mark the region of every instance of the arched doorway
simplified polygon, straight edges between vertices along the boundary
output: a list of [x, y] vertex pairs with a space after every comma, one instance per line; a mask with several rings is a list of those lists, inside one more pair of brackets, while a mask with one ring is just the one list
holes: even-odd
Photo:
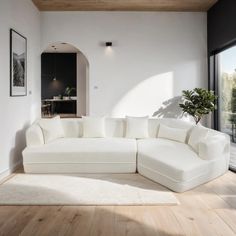
[[89, 107], [88, 106], [88, 91], [89, 80], [88, 82], [89, 65], [88, 61], [84, 54], [79, 49], [68, 43], [62, 42], [57, 42], [49, 45], [41, 54], [41, 88], [42, 110], [42, 117], [52, 117], [58, 114], [62, 117], [80, 117], [88, 114]]

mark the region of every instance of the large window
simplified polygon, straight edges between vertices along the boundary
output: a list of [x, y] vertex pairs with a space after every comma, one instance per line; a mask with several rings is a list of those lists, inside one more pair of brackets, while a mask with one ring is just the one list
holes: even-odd
[[235, 46], [217, 54], [216, 59], [217, 57], [216, 64], [217, 71], [218, 97], [219, 95], [218, 104], [218, 128], [219, 130], [228, 134], [232, 137], [232, 141], [236, 143], [236, 46]]

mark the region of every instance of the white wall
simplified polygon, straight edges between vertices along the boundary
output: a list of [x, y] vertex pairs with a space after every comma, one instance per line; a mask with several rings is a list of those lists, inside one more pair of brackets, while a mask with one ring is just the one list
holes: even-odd
[[[39, 116], [40, 110], [40, 47], [40, 14], [34, 5], [30, 0], [0, 0], [0, 63], [1, 67], [0, 72], [0, 105], [1, 109], [0, 120], [0, 178], [7, 174], [22, 160], [21, 153], [22, 150], [25, 146], [25, 128], [35, 119]], [[10, 67], [9, 63], [10, 59], [9, 45], [10, 39], [10, 27], [27, 37], [28, 49], [28, 64], [27, 62], [28, 71], [27, 75], [28, 79], [28, 91], [33, 92], [24, 97], [9, 97], [10, 79]]]
[[[42, 16], [42, 50], [46, 48], [48, 44], [59, 41], [68, 42], [81, 50], [86, 56], [89, 62], [90, 89], [90, 115], [104, 114], [113, 116], [136, 115], [152, 115], [155, 111], [160, 116], [177, 116], [181, 114], [178, 109], [178, 101], [175, 97], [180, 96], [182, 89], [191, 89], [195, 87], [207, 87], [207, 24], [206, 13], [173, 13], [159, 12], [155, 13], [119, 12], [44, 12]], [[114, 46], [110, 49], [104, 47], [104, 41], [112, 41]]]

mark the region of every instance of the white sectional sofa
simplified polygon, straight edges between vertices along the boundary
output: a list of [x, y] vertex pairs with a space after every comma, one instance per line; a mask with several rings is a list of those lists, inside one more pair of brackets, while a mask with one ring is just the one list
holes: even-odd
[[[228, 136], [222, 133], [209, 129], [200, 126], [196, 128], [194, 124], [180, 120], [172, 119], [148, 119], [148, 137], [136, 139], [126, 137], [126, 119], [110, 118], [105, 118], [105, 133], [104, 137], [95, 138], [83, 137], [83, 119], [60, 119], [63, 129], [63, 136], [48, 142], [45, 141], [45, 133], [40, 125], [40, 121], [35, 123], [27, 130], [26, 134], [27, 146], [23, 152], [23, 162], [25, 173], [133, 173], [137, 171], [142, 175], [165, 186], [174, 191], [181, 192], [188, 190], [217, 177], [223, 174], [228, 170], [230, 151], [230, 140]], [[181, 129], [186, 131], [186, 137], [183, 141], [175, 140], [170, 133], [172, 129]], [[201, 137], [201, 129], [208, 132], [206, 137]], [[171, 129], [166, 131], [163, 129], [160, 133], [160, 127], [168, 127]], [[50, 122], [45, 119], [44, 123]], [[178, 137], [182, 138], [180, 132]]]

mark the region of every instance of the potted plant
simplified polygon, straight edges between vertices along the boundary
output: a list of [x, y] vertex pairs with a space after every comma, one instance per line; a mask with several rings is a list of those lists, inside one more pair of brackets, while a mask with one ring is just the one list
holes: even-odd
[[65, 95], [66, 95], [65, 99], [70, 99], [70, 98], [72, 91], [76, 91], [76, 89], [72, 87], [66, 87], [65, 91]]
[[193, 117], [197, 125], [203, 116], [208, 114], [216, 109], [215, 100], [216, 102], [217, 97], [214, 93], [214, 91], [209, 91], [205, 89], [200, 88], [196, 88], [192, 90], [184, 90], [182, 95], [184, 100], [183, 103], [179, 104], [180, 108], [182, 108], [183, 112], [188, 114]]

